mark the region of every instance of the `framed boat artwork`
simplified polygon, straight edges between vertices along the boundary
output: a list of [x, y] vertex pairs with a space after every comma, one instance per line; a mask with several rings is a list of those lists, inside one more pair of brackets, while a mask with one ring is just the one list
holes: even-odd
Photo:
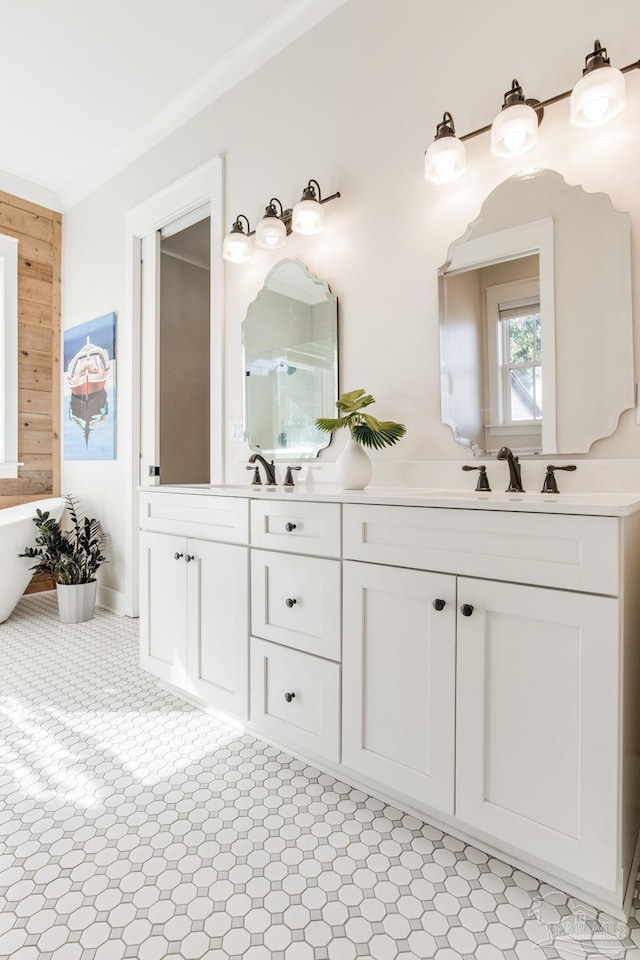
[[64, 460], [114, 460], [116, 456], [116, 313], [112, 312], [64, 330], [63, 414], [64, 432]]

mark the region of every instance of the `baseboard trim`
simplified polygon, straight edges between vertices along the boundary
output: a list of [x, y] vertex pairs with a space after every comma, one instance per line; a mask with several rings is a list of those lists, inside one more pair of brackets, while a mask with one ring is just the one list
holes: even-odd
[[112, 612], [125, 617], [127, 613], [126, 597], [124, 593], [105, 586], [98, 585], [96, 602], [97, 606], [102, 607]]

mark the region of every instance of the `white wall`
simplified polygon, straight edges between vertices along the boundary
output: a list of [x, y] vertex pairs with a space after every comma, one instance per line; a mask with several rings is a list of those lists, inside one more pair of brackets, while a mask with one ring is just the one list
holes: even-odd
[[[329, 281], [340, 300], [342, 389], [364, 387], [378, 396], [380, 415], [407, 423], [409, 433], [399, 446], [378, 454], [373, 482], [442, 483], [444, 462], [457, 468], [468, 452], [454, 443], [449, 429], [440, 423], [437, 272], [450, 244], [477, 214], [484, 196], [523, 164], [491, 159], [486, 135], [468, 143], [470, 172], [465, 179], [445, 189], [424, 183], [423, 154], [445, 109], [452, 111], [459, 133], [485, 124], [495, 116], [514, 75], [523, 84], [526, 95], [543, 99], [573, 86], [596, 36], [604, 43], [619, 66], [639, 57], [640, 5], [636, 0], [539, 0], [527, 21], [525, 7], [514, 18], [512, 2], [463, 0], [445, 5], [416, 0], [350, 0], [344, 6], [65, 215], [63, 269], [63, 318], [66, 326], [115, 308], [121, 325], [128, 322], [124, 308], [125, 211], [216, 154], [226, 155], [226, 221], [244, 212], [254, 224], [269, 198], [277, 195], [286, 205], [295, 201], [309, 177], [317, 177], [326, 193], [339, 189], [344, 198], [327, 206], [327, 230], [317, 239], [294, 238], [286, 252]], [[640, 268], [640, 184], [640, 70], [627, 76], [628, 109], [619, 121], [597, 133], [569, 129], [567, 101], [548, 109], [538, 149], [525, 162], [557, 169], [569, 181], [609, 193], [616, 208], [632, 212], [634, 276]], [[90, 512], [101, 515], [115, 542], [113, 561], [106, 571], [106, 583], [118, 592], [132, 573], [120, 562], [124, 531], [119, 501], [129, 480], [120, 460], [107, 464], [65, 463], [62, 487], [84, 498]], [[240, 325], [246, 309], [279, 256], [261, 251], [249, 265], [226, 267], [226, 420], [242, 419]], [[632, 471], [610, 461], [640, 455], [640, 430], [629, 410], [615, 436], [594, 446], [593, 484], [640, 483], [638, 461]], [[245, 446], [229, 444], [227, 475], [244, 478]], [[119, 449], [127, 437], [127, 412], [120, 403]], [[338, 450], [334, 445], [322, 454], [321, 463], [335, 460]], [[635, 283], [635, 317], [640, 317], [640, 286]], [[589, 475], [581, 469], [565, 486]]]

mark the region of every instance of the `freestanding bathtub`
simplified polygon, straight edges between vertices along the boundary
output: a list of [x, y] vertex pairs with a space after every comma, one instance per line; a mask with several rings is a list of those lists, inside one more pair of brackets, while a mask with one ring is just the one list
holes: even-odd
[[0, 624], [9, 617], [30, 581], [32, 574], [29, 568], [33, 566], [36, 561], [17, 557], [28, 545], [35, 544], [36, 529], [32, 521], [37, 509], [48, 511], [54, 518], [60, 520], [67, 502], [61, 498], [50, 498], [0, 510]]

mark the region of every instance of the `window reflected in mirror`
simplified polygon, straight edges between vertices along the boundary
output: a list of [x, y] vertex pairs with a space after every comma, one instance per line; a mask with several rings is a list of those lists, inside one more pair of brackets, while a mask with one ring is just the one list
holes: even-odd
[[458, 382], [466, 380], [470, 387], [464, 402], [467, 415], [467, 434], [478, 449], [494, 455], [503, 444], [533, 453], [542, 450], [542, 349], [544, 322], [540, 302], [539, 254], [524, 257], [450, 274], [446, 276], [447, 324], [442, 336], [446, 339], [449, 376]]

